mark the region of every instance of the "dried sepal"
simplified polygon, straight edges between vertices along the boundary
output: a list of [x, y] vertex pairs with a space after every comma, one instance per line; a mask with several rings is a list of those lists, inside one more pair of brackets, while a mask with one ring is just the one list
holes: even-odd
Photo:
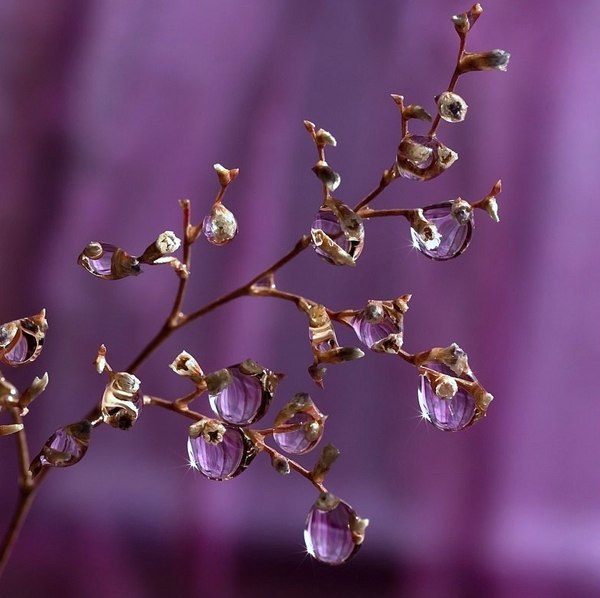
[[196, 386], [206, 388], [207, 386], [205, 380], [204, 373], [197, 361], [191, 354], [183, 350], [169, 366], [175, 373], [181, 376], [189, 378]]
[[232, 182], [236, 179], [239, 174], [239, 168], [228, 169], [216, 162], [213, 167], [218, 176], [219, 182], [222, 187], [226, 187]]
[[501, 180], [498, 180], [494, 185], [489, 193], [481, 200], [472, 205], [473, 207], [485, 210], [494, 222], [499, 222], [499, 217], [497, 200], [497, 196], [501, 193], [502, 187]]
[[98, 374], [102, 374], [106, 370], [110, 372], [111, 368], [106, 359], [107, 349], [103, 343], [99, 348], [94, 362], [95, 368]]
[[321, 454], [317, 462], [311, 471], [311, 479], [315, 482], [321, 484], [323, 483], [327, 474], [330, 470], [333, 464], [337, 459], [340, 453], [340, 451], [332, 444], [327, 444], [322, 450]]
[[330, 192], [335, 191], [339, 186], [341, 182], [341, 176], [330, 167], [327, 162], [323, 160], [320, 160], [311, 168], [317, 177]]
[[111, 244], [93, 241], [88, 244], [78, 258], [78, 263], [91, 274], [96, 277], [107, 280], [116, 280], [132, 276], [137, 276], [142, 272], [138, 258], [132, 256], [124, 250]]
[[337, 142], [335, 138], [332, 134], [322, 128], [315, 132], [315, 141], [319, 146], [323, 146], [328, 145], [333, 147], [337, 147]]
[[465, 52], [461, 58], [458, 65], [458, 72], [462, 74], [473, 71], [492, 70], [506, 71], [510, 60], [510, 53], [501, 49], [496, 49], [491, 51], [475, 53]]
[[304, 120], [303, 123], [305, 128], [313, 140], [317, 139], [316, 138], [316, 125], [312, 122], [308, 120]]
[[38, 314], [16, 320], [0, 325], [0, 362], [14, 367], [31, 363], [38, 357], [42, 350], [48, 326], [45, 309], [42, 309]]
[[45, 391], [49, 381], [48, 373], [47, 372], [40, 378], [36, 376], [31, 384], [19, 397], [18, 404], [22, 411], [22, 415], [26, 414], [28, 406]]
[[116, 428], [123, 429], [129, 429], [138, 419], [143, 402], [143, 396], [140, 387], [141, 382], [137, 377], [126, 372], [110, 372], [110, 379], [103, 394], [101, 405], [101, 413], [104, 422]]
[[24, 426], [21, 422], [17, 424], [12, 424], [0, 425], [0, 436], [5, 436], [14, 434], [22, 430]]
[[432, 121], [432, 116], [426, 109], [419, 105], [411, 104], [403, 108], [402, 115], [404, 120], [416, 119], [428, 122]]

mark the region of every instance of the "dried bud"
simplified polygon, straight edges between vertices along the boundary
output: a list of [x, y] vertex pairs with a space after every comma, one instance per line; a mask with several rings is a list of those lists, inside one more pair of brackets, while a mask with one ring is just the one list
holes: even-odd
[[217, 174], [222, 187], [227, 187], [232, 181], [236, 179], [239, 173], [239, 169], [228, 169], [217, 163], [217, 164], [212, 165]]
[[226, 431], [226, 427], [221, 421], [213, 419], [203, 419], [189, 426], [189, 437], [193, 439], [201, 437], [207, 443], [213, 445], [220, 444], [223, 440]]
[[99, 278], [107, 280], [116, 280], [131, 276], [137, 276], [142, 272], [138, 258], [130, 255], [122, 249], [108, 243], [90, 242], [85, 248], [78, 258], [78, 263], [91, 274]]
[[206, 383], [204, 379], [204, 373], [196, 360], [192, 355], [185, 351], [182, 351], [169, 366], [176, 374], [190, 378], [197, 386], [206, 386]]
[[366, 529], [370, 522], [368, 518], [361, 518], [357, 516], [350, 519], [349, 525], [352, 536], [354, 543], [358, 546], [362, 544], [364, 540], [365, 536]]
[[107, 368], [110, 372], [110, 367], [107, 362], [106, 358], [107, 348], [103, 343], [99, 348], [95, 361], [95, 366], [97, 373], [102, 374]]
[[337, 147], [337, 142], [335, 138], [332, 134], [327, 131], [323, 129], [319, 129], [315, 135], [315, 140], [317, 144], [322, 146], [329, 145], [333, 147]]
[[330, 192], [336, 191], [341, 182], [341, 176], [336, 172], [323, 160], [319, 160], [312, 169], [315, 174]]
[[472, 206], [460, 197], [452, 201], [451, 209], [451, 213], [453, 217], [460, 226], [464, 226], [470, 222], [472, 217]]
[[308, 120], [304, 120], [303, 123], [305, 128], [314, 140], [316, 139], [316, 134], [315, 129], [316, 131], [316, 125], [312, 122]]
[[437, 97], [436, 101], [441, 118], [448, 122], [461, 122], [465, 119], [468, 107], [463, 98], [457, 94], [449, 91], [445, 91]]
[[319, 459], [311, 472], [311, 476], [314, 481], [321, 483], [324, 481], [325, 477], [338, 457], [340, 453], [338, 449], [332, 444], [328, 444], [323, 449]]
[[165, 231], [159, 235], [157, 239], [150, 245], [146, 248], [142, 255], [138, 258], [140, 263], [151, 264], [155, 264], [164, 262], [161, 258], [176, 251], [180, 247], [181, 243], [180, 239], [175, 234], [173, 231]]
[[438, 375], [432, 382], [432, 386], [435, 393], [440, 399], [450, 399], [454, 397], [459, 389], [455, 379], [453, 377], [445, 375]]
[[0, 375], [0, 410], [3, 406], [5, 408], [9, 408], [13, 407], [17, 405], [18, 392], [16, 387], [6, 379]]
[[134, 424], [138, 417], [143, 403], [143, 396], [140, 389], [140, 380], [133, 375], [126, 372], [110, 373], [111, 378], [109, 383], [105, 388], [101, 405], [101, 411], [104, 423], [120, 429], [128, 429]]
[[274, 454], [271, 463], [274, 469], [281, 475], [287, 475], [291, 472], [289, 460], [283, 456]]
[[203, 232], [208, 241], [215, 245], [222, 245], [231, 241], [236, 235], [238, 231], [237, 222], [233, 213], [219, 202], [214, 204], [210, 213], [203, 219]]
[[477, 3], [471, 7], [471, 9], [466, 13], [455, 15], [452, 18], [456, 31], [461, 35], [466, 34], [477, 20], [483, 11], [481, 4]]
[[458, 70], [461, 74], [472, 71], [493, 70], [506, 71], [510, 58], [510, 53], [500, 49], [496, 49], [488, 52], [474, 53], [465, 52], [458, 65]]
[[356, 347], [337, 347], [324, 351], [319, 351], [316, 356], [318, 363], [323, 363], [336, 364], [355, 360], [364, 357], [364, 352], [360, 349]]

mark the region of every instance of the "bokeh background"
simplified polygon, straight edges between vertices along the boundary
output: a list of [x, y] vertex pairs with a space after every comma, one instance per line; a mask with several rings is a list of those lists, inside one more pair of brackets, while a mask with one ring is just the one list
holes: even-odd
[[[290, 305], [267, 299], [240, 299], [168, 341], [139, 372], [146, 392], [174, 399], [189, 388], [166, 367], [181, 349], [188, 349], [208, 372], [250, 357], [286, 375], [273, 410], [297, 391], [308, 391], [329, 418], [326, 437], [343, 451], [327, 485], [371, 521], [365, 546], [351, 563], [334, 569], [309, 560], [303, 548], [301, 529], [316, 492], [300, 476], [279, 477], [261, 455], [245, 474], [227, 483], [208, 482], [186, 465], [186, 420], [149, 407], [131, 432], [97, 429], [85, 460], [72, 469], [52, 472], [38, 496], [0, 587], [6, 597], [314, 596], [438, 598], [599, 596], [600, 592], [600, 485], [596, 395], [598, 386], [597, 167], [599, 82], [596, 2], [487, 2], [467, 46], [474, 51], [505, 47], [513, 56], [507, 73], [490, 72], [465, 75], [458, 88], [471, 107], [465, 123], [443, 126], [439, 135], [461, 158], [444, 176], [427, 183], [398, 181], [376, 201], [379, 207], [418, 207], [459, 196], [478, 200], [502, 177], [499, 226], [479, 212], [471, 248], [452, 263], [434, 263], [412, 250], [405, 221], [383, 219], [368, 224], [365, 250], [355, 269], [333, 268], [308, 250], [278, 275], [278, 287], [307, 295], [335, 309], [362, 307], [367, 299], [414, 294], [405, 325], [405, 347], [412, 352], [459, 341], [481, 381], [496, 397], [485, 420], [460, 434], [441, 433], [419, 418], [414, 370], [392, 357], [369, 354], [361, 361], [330, 368], [323, 392], [314, 386], [305, 371], [311, 359], [305, 318]], [[33, 452], [58, 427], [81, 418], [100, 397], [105, 382], [91, 366], [98, 345], [105, 342], [114, 368], [123, 368], [158, 329], [170, 307], [177, 281], [169, 268], [147, 268], [142, 277], [115, 282], [97, 281], [75, 265], [76, 257], [89, 240], [112, 242], [136, 254], [164, 229], [180, 230], [179, 198], [191, 197], [196, 222], [206, 213], [217, 189], [213, 162], [242, 169], [225, 202], [239, 218], [240, 234], [222, 249], [198, 242], [186, 307], [195, 308], [243, 282], [283, 254], [307, 230], [320, 202], [320, 188], [310, 169], [316, 154], [301, 122], [309, 118], [338, 137], [328, 161], [343, 175], [337, 195], [352, 205], [377, 184], [382, 170], [391, 164], [398, 141], [399, 119], [390, 92], [433, 110], [433, 96], [445, 88], [453, 67], [458, 40], [448, 17], [469, 7], [458, 0], [147, 1], [135, 0], [0, 1], [0, 320], [7, 321], [47, 308], [51, 327], [43, 354], [30, 368], [2, 373], [22, 387], [47, 369], [52, 383], [26, 420]], [[0, 441], [0, 523], [6, 526], [17, 494], [14, 438]], [[339, 340], [352, 342], [351, 331], [342, 330]]]

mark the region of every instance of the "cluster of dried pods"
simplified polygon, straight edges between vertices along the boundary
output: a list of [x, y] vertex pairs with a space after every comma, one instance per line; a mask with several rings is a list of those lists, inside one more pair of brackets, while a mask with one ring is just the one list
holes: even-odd
[[[190, 201], [180, 202], [184, 212], [183, 259], [172, 256], [183, 244], [173, 232], [165, 231], [137, 257], [109, 243], [90, 242], [77, 260], [89, 273], [101, 279], [114, 280], [141, 274], [141, 265], [170, 265], [177, 273], [181, 285], [167, 326], [128, 371], [114, 372], [106, 358], [106, 348], [101, 345], [96, 358], [96, 370], [109, 376], [100, 404], [88, 417], [54, 432], [31, 462], [28, 472], [34, 482], [49, 468], [70, 466], [80, 461], [87, 451], [93, 428], [103, 423], [126, 430], [136, 422], [144, 405], [163, 407], [194, 420], [189, 428], [187, 444], [190, 465], [211, 480], [228, 480], [242, 473], [261, 451], [269, 456], [274, 468], [283, 475], [295, 471], [308, 479], [320, 493], [305, 522], [305, 541], [308, 552], [322, 562], [336, 565], [347, 561], [362, 544], [368, 521], [324, 487], [325, 476], [339, 453], [333, 445], [326, 445], [312, 469], [306, 469], [291, 457], [312, 451], [322, 440], [326, 418], [307, 393], [299, 393], [276, 414], [272, 427], [261, 429], [251, 427], [267, 413], [281, 376], [249, 359], [205, 375], [194, 356], [183, 350], [169, 367], [192, 382], [194, 388], [187, 396], [171, 401], [142, 393], [140, 380], [133, 374], [135, 368], [171, 333], [218, 306], [242, 295], [267, 296], [291, 301], [307, 316], [313, 363], [307, 368], [312, 379], [322, 388], [327, 366], [364, 357], [361, 348], [339, 346], [333, 323], [351, 327], [362, 344], [371, 351], [396, 355], [417, 368], [419, 379], [417, 395], [423, 417], [442, 431], [459, 431], [483, 417], [493, 397], [479, 383], [469, 366], [467, 356], [457, 344], [412, 354], [403, 350], [403, 322], [411, 296], [406, 294], [390, 300], [369, 300], [362, 309], [331, 310], [318, 302], [276, 288], [275, 272], [309, 245], [328, 263], [339, 266], [354, 266], [365, 246], [365, 221], [379, 217], [404, 217], [409, 223], [414, 247], [431, 260], [447, 260], [459, 256], [468, 246], [472, 236], [475, 209], [485, 210], [494, 221], [498, 221], [497, 197], [502, 189], [499, 180], [483, 198], [473, 203], [458, 198], [422, 208], [374, 210], [368, 205], [397, 177], [427, 181], [446, 171], [459, 157], [435, 136], [440, 121], [462, 122], [467, 114], [467, 103], [454, 91], [460, 75], [473, 71], [506, 69], [510, 55], [502, 50], [474, 53], [465, 51], [466, 35], [483, 11], [477, 3], [468, 12], [452, 17], [460, 42], [458, 60], [448, 88], [436, 97], [437, 114], [434, 119], [421, 105], [405, 105], [403, 96], [392, 95], [401, 115], [401, 138], [393, 166], [384, 172], [378, 187], [353, 208], [334, 196], [342, 178], [326, 161], [325, 148], [338, 145], [333, 135], [308, 121], [304, 123], [316, 146], [319, 159], [312, 169], [322, 184], [323, 200], [309, 232], [287, 256], [236, 291], [186, 317], [180, 310], [189, 273], [190, 246], [202, 236], [217, 246], [230, 242], [238, 233], [235, 215], [222, 203], [225, 191], [240, 171], [215, 164], [220, 187], [209, 214], [197, 225], [190, 224]], [[47, 327], [44, 309], [39, 314], [0, 325], [0, 363], [17, 366], [32, 362], [40, 353]], [[22, 393], [0, 376], [0, 409], [13, 413], [16, 423], [0, 426], [0, 435], [24, 433], [22, 419], [32, 401], [47, 387], [47, 373]], [[190, 403], [206, 394], [214, 418], [190, 409]], [[419, 136], [409, 132], [409, 120], [431, 121], [429, 133]], [[271, 437], [277, 449], [267, 443]]]

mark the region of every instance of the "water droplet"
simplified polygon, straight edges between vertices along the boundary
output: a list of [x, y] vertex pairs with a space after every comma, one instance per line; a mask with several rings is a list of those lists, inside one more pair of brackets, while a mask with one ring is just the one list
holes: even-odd
[[402, 334], [403, 325], [401, 320], [397, 323], [387, 314], [380, 305], [378, 310], [369, 304], [366, 309], [358, 315], [353, 317], [350, 322], [358, 338], [370, 349], [377, 343], [392, 334]]
[[[328, 208], [321, 208], [312, 224], [313, 246], [317, 254], [330, 263], [336, 265], [352, 265], [362, 252], [364, 245], [364, 226], [360, 220], [353, 222], [354, 228], [352, 232], [345, 230], [340, 221], [340, 216]], [[351, 211], [348, 207], [341, 204], [346, 210]], [[325, 234], [326, 238], [321, 235], [319, 231]]]
[[214, 375], [209, 374], [206, 378], [209, 392], [209, 401], [214, 412], [222, 419], [228, 423], [236, 425], [248, 425], [254, 422], [264, 415], [272, 399], [276, 383], [271, 372], [259, 366], [257, 372], [251, 373], [243, 369], [243, 363], [226, 369], [229, 374], [225, 382], [221, 381], [215, 389], [212, 384]]
[[[476, 417], [476, 404], [474, 399], [470, 394], [460, 387], [452, 399], [439, 398], [434, 391], [429, 381], [425, 375], [420, 375], [418, 397], [422, 415], [437, 428], [443, 431], [459, 431], [473, 423]], [[422, 365], [450, 376], [457, 376], [454, 372], [445, 365], [435, 362], [429, 362]], [[464, 378], [471, 380], [469, 376], [463, 375]]]
[[360, 546], [355, 540], [351, 528], [352, 521], [357, 519], [357, 515], [349, 505], [325, 492], [317, 501], [310, 510], [305, 524], [304, 537], [306, 547], [309, 554], [321, 562], [333, 565], [343, 564], [354, 555]]
[[0, 361], [12, 366], [19, 366], [34, 361], [39, 355], [43, 347], [45, 335], [48, 327], [47, 321], [45, 317], [45, 309], [38, 314], [31, 317], [24, 318], [3, 324], [0, 328]]
[[92, 427], [89, 421], [84, 421], [69, 425], [59, 429], [47, 440], [39, 456], [39, 461], [41, 465], [56, 467], [67, 467], [75, 464], [83, 458], [88, 448], [90, 435]]
[[95, 242], [90, 242], [78, 258], [78, 263], [90, 273], [96, 277], [108, 280], [114, 280], [141, 274], [141, 269], [138, 259], [130, 255], [122, 249], [111, 244]]
[[222, 245], [227, 243], [235, 237], [238, 231], [237, 222], [233, 213], [220, 203], [215, 203], [210, 212], [203, 220], [203, 233], [209, 242], [215, 245]]
[[241, 429], [225, 425], [225, 431], [220, 442], [209, 442], [201, 434], [196, 438], [188, 437], [188, 453], [190, 464], [204, 475], [210, 479], [219, 481], [228, 480], [242, 473], [250, 463], [256, 454], [256, 450], [250, 439]]
[[297, 429], [286, 432], [276, 433], [273, 436], [275, 441], [282, 450], [290, 454], [303, 454], [308, 452], [314, 448], [319, 442], [323, 435], [324, 427], [322, 423], [318, 421], [308, 413], [301, 412], [288, 419], [283, 425], [299, 425]]
[[446, 146], [435, 137], [420, 136], [407, 134], [400, 143], [397, 156], [397, 169], [400, 176], [413, 180], [425, 181], [434, 178], [446, 170], [458, 159], [458, 155]]
[[462, 254], [467, 248], [470, 242], [473, 228], [473, 218], [470, 212], [465, 215], [464, 210], [455, 210], [455, 202], [450, 201], [423, 208], [423, 214], [426, 219], [436, 226], [437, 230], [441, 237], [436, 247], [428, 247], [415, 231], [411, 227], [411, 234], [414, 246], [422, 253], [428, 257], [440, 261], [452, 259]]

